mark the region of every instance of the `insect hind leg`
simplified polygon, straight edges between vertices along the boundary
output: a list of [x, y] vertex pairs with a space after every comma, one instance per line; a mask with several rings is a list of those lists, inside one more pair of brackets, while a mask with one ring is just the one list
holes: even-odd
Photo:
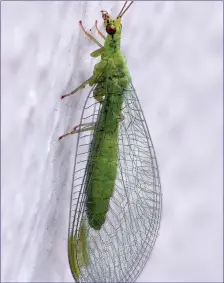
[[84, 123], [74, 127], [72, 131], [63, 135], [59, 137], [59, 141], [60, 140], [65, 137], [71, 135], [82, 132], [87, 131], [93, 130], [95, 125], [95, 122], [90, 122], [92, 123]]

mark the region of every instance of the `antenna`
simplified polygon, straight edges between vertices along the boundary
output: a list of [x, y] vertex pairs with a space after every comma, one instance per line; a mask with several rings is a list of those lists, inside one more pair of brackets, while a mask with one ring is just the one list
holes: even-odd
[[128, 2], [129, 1], [125, 1], [125, 2], [117, 18], [120, 17], [120, 19], [129, 8], [133, 3], [135, 1], [131, 1], [131, 2], [126, 8], [125, 10], [125, 7]]

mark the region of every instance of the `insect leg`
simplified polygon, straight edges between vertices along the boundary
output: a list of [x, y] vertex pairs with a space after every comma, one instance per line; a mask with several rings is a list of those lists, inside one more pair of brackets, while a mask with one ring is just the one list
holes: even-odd
[[82, 132], [87, 131], [94, 129], [94, 127], [95, 123], [93, 122], [91, 123], [84, 123], [74, 127], [72, 131], [63, 135], [59, 137], [59, 141], [60, 140], [65, 137], [69, 135], [72, 135], [73, 134]]
[[103, 51], [104, 51], [104, 47], [102, 47], [94, 51], [89, 55], [94, 58], [95, 58], [102, 55]]
[[76, 132], [77, 133], [86, 131], [91, 129], [95, 127], [93, 127], [95, 124], [95, 122], [92, 122], [88, 123], [84, 123], [79, 125], [75, 127], [74, 128], [74, 129]]
[[100, 47], [103, 47], [96, 39], [85, 30], [82, 24], [82, 21], [79, 21], [80, 26], [82, 30], [83, 30], [87, 37], [88, 37]]
[[96, 19], [95, 24], [95, 26], [98, 33], [105, 41], [106, 38], [103, 34], [98, 28], [97, 23], [98, 23]]
[[74, 90], [70, 93], [68, 94], [62, 95], [61, 98], [62, 99], [73, 94], [74, 94], [79, 90], [85, 87], [91, 80], [91, 78], [92, 80], [94, 76], [92, 76], [87, 80]]

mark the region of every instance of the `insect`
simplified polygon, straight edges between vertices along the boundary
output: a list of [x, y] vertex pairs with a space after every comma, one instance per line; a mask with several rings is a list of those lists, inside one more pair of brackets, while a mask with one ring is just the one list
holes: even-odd
[[[69, 135], [78, 134], [77, 148], [73, 179], [70, 209], [68, 244], [69, 263], [74, 279], [80, 282], [133, 282], [137, 277], [147, 261], [157, 236], [160, 223], [161, 211], [161, 191], [159, 173], [155, 153], [143, 113], [131, 80], [125, 58], [120, 49], [122, 26], [121, 19], [134, 1], [131, 1], [128, 6], [126, 1], [117, 18], [112, 18], [107, 11], [101, 11], [107, 37], [99, 30], [96, 22], [96, 29], [104, 41], [104, 45], [86, 31], [80, 21], [80, 26], [86, 35], [100, 47], [89, 55], [93, 57], [101, 56], [101, 61], [95, 65], [92, 76], [69, 94], [63, 95], [62, 99], [76, 93], [88, 84], [92, 88], [88, 96], [84, 107], [80, 124], [70, 132], [60, 136], [59, 140]], [[87, 152], [79, 152], [87, 145]], [[77, 180], [82, 180], [78, 185]], [[88, 140], [87, 144], [82, 140]], [[85, 157], [81, 158], [86, 153]]]

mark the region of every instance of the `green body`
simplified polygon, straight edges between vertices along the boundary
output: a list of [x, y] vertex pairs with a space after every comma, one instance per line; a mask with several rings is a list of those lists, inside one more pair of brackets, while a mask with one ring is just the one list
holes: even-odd
[[94, 97], [99, 101], [103, 100], [101, 109], [94, 130], [87, 167], [86, 181], [87, 203], [87, 212], [89, 224], [92, 228], [99, 230], [104, 223], [109, 207], [109, 202], [114, 190], [115, 182], [117, 173], [118, 159], [118, 139], [119, 121], [121, 117], [122, 104], [124, 99], [124, 90], [128, 85], [129, 77], [127, 68], [125, 63], [125, 59], [120, 50], [120, 32], [121, 30], [120, 19], [114, 20], [117, 32], [114, 36], [108, 35], [105, 41], [104, 47], [97, 51], [91, 54], [94, 57], [101, 55], [101, 61], [95, 65], [94, 72], [94, 77], [90, 83], [90, 85], [97, 84], [94, 93]]
[[[106, 11], [101, 11], [104, 22], [104, 26], [108, 34], [106, 38], [98, 31], [105, 40], [104, 47], [93, 37], [85, 31], [80, 20], [81, 27], [89, 38], [93, 40], [101, 48], [91, 53], [91, 57], [96, 57], [101, 56], [101, 61], [94, 66], [93, 76], [86, 81], [70, 93], [62, 96], [64, 98], [73, 94], [83, 88], [89, 83], [90, 86], [94, 86], [93, 97], [101, 103], [101, 108], [96, 122], [94, 126], [93, 138], [90, 147], [90, 152], [87, 163], [85, 181], [86, 204], [88, 221], [89, 226], [96, 230], [100, 230], [106, 219], [106, 216], [109, 209], [109, 203], [114, 191], [118, 165], [118, 144], [119, 122], [123, 119], [122, 110], [122, 106], [124, 99], [125, 90], [128, 86], [130, 78], [124, 57], [120, 50], [121, 28], [122, 30], [121, 17], [126, 11], [123, 6], [122, 10], [116, 19], [112, 19]], [[68, 254], [71, 271], [75, 280], [79, 280], [81, 273], [81, 267], [89, 265], [90, 261], [88, 243], [88, 231], [84, 218], [82, 218], [79, 229], [69, 229], [68, 248]], [[59, 137], [59, 140], [64, 137], [75, 133], [93, 129], [93, 126], [82, 129], [82, 126], [87, 124], [79, 124], [80, 129], [75, 128], [70, 132]]]

